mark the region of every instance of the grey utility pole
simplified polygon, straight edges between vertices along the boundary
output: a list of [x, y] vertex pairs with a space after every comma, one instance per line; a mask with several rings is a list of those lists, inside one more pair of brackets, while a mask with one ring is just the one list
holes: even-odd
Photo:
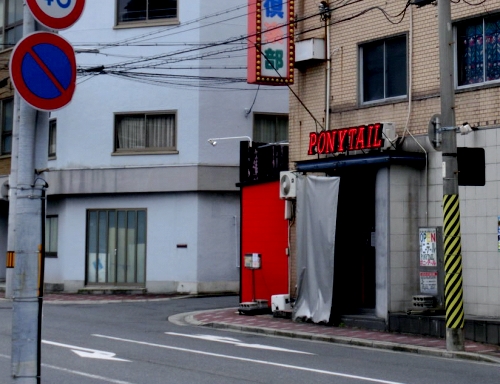
[[[15, 264], [12, 282], [12, 300], [13, 304], [11, 373], [16, 383], [23, 384], [31, 384], [40, 383], [40, 353], [39, 349], [40, 328], [40, 311], [41, 307], [40, 288], [43, 283], [40, 279], [40, 270], [41, 256], [40, 247], [42, 242], [41, 217], [42, 210], [40, 200], [42, 196], [42, 189], [45, 184], [36, 181], [35, 168], [45, 168], [47, 161], [47, 146], [44, 153], [35, 151], [37, 140], [47, 134], [47, 128], [43, 127], [37, 131], [37, 122], [48, 125], [47, 114], [43, 112], [38, 112], [26, 103], [23, 99], [19, 97], [19, 118], [17, 152], [17, 169], [12, 170], [17, 174], [11, 179], [17, 181], [11, 187], [11, 193], [16, 193], [15, 206]], [[25, 4], [23, 16], [23, 36], [35, 31], [35, 20]]]
[[440, 90], [441, 112], [442, 140], [443, 182], [443, 221], [445, 265], [445, 295], [446, 317], [446, 341], [447, 349], [451, 351], [464, 351], [464, 321], [461, 244], [457, 154], [456, 135], [455, 129], [448, 129], [455, 126], [454, 68], [453, 64], [454, 50], [453, 32], [451, 18], [451, 7], [450, 0], [438, 0], [439, 47], [440, 65]]
[[7, 259], [6, 278], [5, 299], [12, 299], [13, 295], [13, 282], [14, 274], [15, 252], [15, 228], [16, 196], [16, 190], [11, 188], [17, 185], [17, 163], [18, 155], [19, 121], [19, 114], [20, 96], [15, 92], [14, 99], [14, 106], [11, 155], [11, 168], [9, 178], [9, 200], [7, 250]]

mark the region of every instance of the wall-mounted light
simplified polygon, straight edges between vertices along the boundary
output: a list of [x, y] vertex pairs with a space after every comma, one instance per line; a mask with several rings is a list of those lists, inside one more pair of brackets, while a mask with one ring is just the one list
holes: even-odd
[[477, 131], [478, 129], [478, 127], [474, 127], [469, 124], [470, 123], [465, 122], [460, 126], [458, 127], [459, 131], [460, 131], [461, 135], [465, 135], [473, 131]]
[[252, 139], [248, 136], [237, 136], [235, 137], [229, 137], [215, 138], [211, 138], [207, 140], [212, 146], [216, 146], [218, 141], [223, 140], [245, 140], [249, 141], [249, 147], [252, 147]]

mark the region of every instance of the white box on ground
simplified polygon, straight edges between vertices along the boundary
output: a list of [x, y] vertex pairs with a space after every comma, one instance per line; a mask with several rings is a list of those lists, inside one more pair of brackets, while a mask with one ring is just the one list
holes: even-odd
[[283, 294], [279, 295], [272, 295], [271, 298], [271, 308], [273, 312], [280, 311], [290, 311], [291, 309], [290, 297], [289, 294]]

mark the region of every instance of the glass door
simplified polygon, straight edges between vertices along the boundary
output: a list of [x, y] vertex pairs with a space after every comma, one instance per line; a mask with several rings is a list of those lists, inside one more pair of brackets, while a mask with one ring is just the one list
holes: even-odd
[[88, 284], [135, 285], [145, 283], [146, 243], [146, 210], [89, 210], [87, 217], [87, 243], [86, 266], [86, 280]]

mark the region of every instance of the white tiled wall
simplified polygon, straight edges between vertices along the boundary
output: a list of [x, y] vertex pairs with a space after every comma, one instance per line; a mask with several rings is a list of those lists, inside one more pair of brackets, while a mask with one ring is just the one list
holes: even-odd
[[468, 186], [459, 188], [461, 203], [461, 215], [464, 294], [464, 305], [466, 314], [491, 317], [500, 317], [500, 253], [498, 249], [498, 217], [500, 213], [500, 167], [497, 163], [500, 141], [500, 132], [497, 127], [482, 129], [465, 136], [457, 135], [457, 146], [476, 147], [481, 147], [485, 148], [486, 170], [486, 186]]

